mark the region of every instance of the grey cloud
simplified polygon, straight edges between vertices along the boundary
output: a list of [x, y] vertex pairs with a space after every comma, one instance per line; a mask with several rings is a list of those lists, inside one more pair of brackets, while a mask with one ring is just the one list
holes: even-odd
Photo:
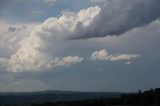
[[101, 6], [101, 10], [99, 13], [92, 21], [88, 26], [84, 26], [82, 22], [79, 22], [76, 26], [76, 30], [74, 34], [69, 37], [69, 39], [80, 39], [98, 37], [102, 37], [110, 35], [110, 36], [114, 35], [118, 36], [122, 34], [135, 28], [144, 26], [149, 24], [153, 21], [157, 19], [159, 19], [160, 15], [160, 11], [159, 13], [160, 7], [160, 1], [158, 0], [107, 0], [106, 6], [102, 7]]
[[24, 30], [28, 27], [24, 26], [20, 27], [9, 26], [8, 28], [8, 32], [14, 32], [22, 30]]
[[15, 32], [17, 29], [14, 27], [8, 27], [8, 32]]

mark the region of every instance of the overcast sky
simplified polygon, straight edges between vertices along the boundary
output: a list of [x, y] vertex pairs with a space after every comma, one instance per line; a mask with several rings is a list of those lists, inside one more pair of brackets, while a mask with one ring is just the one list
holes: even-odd
[[159, 48], [160, 32], [160, 0], [1, 0], [0, 3], [0, 77], [0, 92], [13, 91], [24, 92], [46, 90], [93, 91], [104, 91], [108, 92], [113, 91], [121, 91], [125, 92], [132, 91], [137, 91], [140, 89], [144, 90], [152, 88], [160, 87], [160, 46]]

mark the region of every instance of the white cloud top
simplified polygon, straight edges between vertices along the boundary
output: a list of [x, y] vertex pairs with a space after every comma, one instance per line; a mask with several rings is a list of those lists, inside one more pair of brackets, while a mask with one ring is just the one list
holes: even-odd
[[[36, 70], [40, 69], [44, 66], [46, 66], [54, 61], [55, 63], [55, 59], [54, 58], [50, 59], [51, 57], [46, 54], [47, 51], [43, 51], [44, 49], [48, 47], [48, 45], [54, 45], [55, 42], [59, 41], [63, 42], [59, 39], [63, 39], [70, 35], [73, 35], [77, 30], [79, 24], [83, 24], [83, 26], [87, 26], [98, 13], [99, 13], [100, 9], [99, 7], [89, 7], [91, 8], [81, 10], [78, 14], [71, 12], [65, 12], [61, 17], [57, 18], [51, 18], [47, 19], [44, 23], [38, 26], [32, 31], [30, 35], [19, 42], [17, 43], [18, 47], [16, 53], [10, 56], [10, 59], [5, 59], [6, 58], [0, 59], [4, 61], [5, 60], [5, 62], [9, 68], [7, 69], [14, 71], [32, 70]], [[65, 57], [61, 60], [58, 59], [54, 65], [52, 66], [59, 66], [67, 64], [73, 64], [71, 63], [81, 62], [83, 59], [81, 57], [75, 56], [77, 57], [71, 56], [67, 57]]]
[[129, 61], [135, 59], [139, 57], [139, 55], [135, 54], [110, 54], [104, 49], [102, 50], [93, 52], [90, 57], [91, 60], [96, 60], [111, 61]]
[[99, 13], [100, 9], [100, 8], [96, 6], [97, 7], [91, 7], [87, 9], [84, 9], [77, 13], [78, 14], [71, 12], [65, 12], [61, 17], [57, 18], [50, 18], [40, 25], [39, 25], [31, 32], [30, 36], [26, 37], [22, 40], [17, 43], [18, 47], [18, 48], [15, 53], [10, 56], [10, 59], [0, 59], [8, 63], [7, 65], [9, 70], [16, 71], [34, 70], [38, 70], [42, 68], [43, 67], [47, 66], [52, 67], [49, 65], [53, 64], [53, 67], [61, 65], [70, 64], [80, 62], [84, 59], [83, 58], [76, 56], [71, 56], [65, 57], [61, 59], [60, 60], [55, 57], [49, 56], [49, 55], [48, 51], [42, 51], [49, 47], [49, 45], [57, 45], [57, 42], [62, 42], [64, 41], [60, 39], [64, 39], [71, 35], [74, 35], [79, 29], [79, 25], [88, 26], [94, 17]]

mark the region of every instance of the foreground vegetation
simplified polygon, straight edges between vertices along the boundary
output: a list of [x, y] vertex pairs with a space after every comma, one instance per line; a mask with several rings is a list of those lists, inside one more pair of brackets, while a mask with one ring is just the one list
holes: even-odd
[[8, 104], [3, 105], [1, 103], [0, 106], [110, 106], [115, 105], [124, 106], [122, 105], [131, 106], [136, 105], [140, 106], [144, 105], [153, 106], [159, 106], [160, 104], [160, 88], [155, 88], [157, 89], [151, 89], [147, 91], [142, 92], [140, 89], [139, 92], [135, 93], [128, 93], [122, 94], [122, 95], [118, 97], [108, 98], [103, 97], [95, 99], [82, 100], [78, 100], [62, 101], [56, 101], [52, 100], [52, 102], [43, 102], [39, 103], [39, 102], [26, 103], [22, 103], [18, 104], [18, 102], [13, 104]]
[[137, 93], [132, 93], [124, 94], [119, 98], [105, 98], [107, 99], [103, 98], [90, 100], [77, 101], [61, 102], [47, 102], [39, 104], [31, 104], [31, 106], [101, 106], [118, 105], [148, 105], [152, 106], [156, 105], [160, 105], [160, 88], [156, 88], [158, 89], [153, 89], [146, 91], [142, 92], [140, 91]]

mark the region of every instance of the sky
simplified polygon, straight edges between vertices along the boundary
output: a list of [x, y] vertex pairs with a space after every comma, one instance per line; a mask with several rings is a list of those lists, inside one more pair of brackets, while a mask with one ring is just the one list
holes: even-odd
[[49, 90], [83, 91], [110, 92], [122, 92], [137, 91], [140, 89], [145, 90], [160, 87], [160, 70], [160, 50], [159, 46], [160, 34], [160, 0], [1, 0], [0, 3], [0, 77], [0, 92], [27, 92]]

